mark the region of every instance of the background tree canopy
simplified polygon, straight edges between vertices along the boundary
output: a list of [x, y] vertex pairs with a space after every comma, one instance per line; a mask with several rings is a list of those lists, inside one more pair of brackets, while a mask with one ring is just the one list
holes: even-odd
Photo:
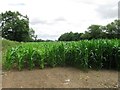
[[82, 33], [75, 33], [71, 32], [69, 33], [65, 33], [61, 35], [58, 39], [60, 41], [77, 41], [81, 39], [81, 37]]
[[62, 34], [58, 39], [60, 41], [76, 41], [86, 39], [109, 39], [118, 38], [119, 40], [120, 36], [120, 20], [115, 20], [115, 21], [110, 23], [105, 26], [99, 25], [92, 25], [88, 27], [88, 30], [83, 33], [73, 33], [71, 32]]
[[2, 37], [10, 40], [19, 41], [31, 41], [33, 36], [34, 36], [34, 31], [33, 29], [29, 29], [29, 18], [26, 16], [21, 15], [19, 12], [6, 11], [5, 13], [1, 13], [0, 22], [1, 26], [0, 27], [2, 31]]

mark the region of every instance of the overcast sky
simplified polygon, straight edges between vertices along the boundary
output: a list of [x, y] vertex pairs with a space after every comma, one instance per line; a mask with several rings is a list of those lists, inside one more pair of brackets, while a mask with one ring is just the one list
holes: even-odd
[[21, 14], [26, 15], [29, 17], [30, 21], [30, 27], [33, 28], [38, 36], [38, 38], [45, 39], [45, 40], [48, 39], [57, 40], [60, 35], [66, 32], [71, 32], [69, 31], [76, 32], [84, 32], [90, 25], [95, 24], [106, 25], [106, 24], [111, 22], [118, 18], [118, 1], [120, 0], [0, 0], [0, 13], [3, 12], [10, 10], [13, 11], [19, 11]]

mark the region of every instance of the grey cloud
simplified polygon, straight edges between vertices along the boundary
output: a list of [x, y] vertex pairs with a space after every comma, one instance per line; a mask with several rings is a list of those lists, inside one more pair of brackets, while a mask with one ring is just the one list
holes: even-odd
[[120, 20], [120, 0], [118, 3], [118, 17]]
[[114, 2], [111, 1], [113, 0], [110, 0], [110, 3], [109, 0], [108, 1], [108, 2], [103, 3], [103, 4], [98, 2], [101, 0], [96, 1], [98, 0], [94, 1], [96, 0], [91, 1], [93, 0], [71, 0], [78, 3], [82, 3], [90, 5], [94, 5], [97, 6], [96, 11], [101, 17], [103, 19], [107, 19], [105, 18], [109, 19], [113, 18], [117, 18], [118, 14], [118, 1], [120, 0], [114, 0]]
[[66, 19], [62, 17], [59, 17], [54, 20], [56, 22], [62, 21], [66, 21]]
[[25, 6], [25, 3], [10, 3], [7, 5], [14, 6]]
[[57, 23], [58, 22], [62, 21], [66, 21], [66, 19], [62, 17], [59, 17], [55, 19], [50, 22], [49, 22], [45, 20], [40, 20], [39, 18], [35, 18], [30, 21], [30, 22], [32, 25], [41, 24], [52, 25]]
[[48, 40], [46, 39], [54, 40], [58, 38], [58, 35], [54, 35], [46, 34], [41, 34], [37, 36], [39, 37], [37, 38], [41, 39]]
[[36, 18], [37, 19], [33, 19], [29, 22], [33, 25], [40, 24], [48, 24], [47, 21], [43, 21]]
[[98, 4], [98, 2], [95, 2], [91, 0], [72, 0], [73, 2], [86, 4], [92, 4], [90, 5]]
[[106, 4], [108, 5], [99, 5], [97, 9], [96, 7], [96, 10], [101, 17], [101, 18], [106, 19], [106, 18], [109, 19], [113, 18], [117, 18], [118, 14], [118, 6], [116, 5], [110, 4]]

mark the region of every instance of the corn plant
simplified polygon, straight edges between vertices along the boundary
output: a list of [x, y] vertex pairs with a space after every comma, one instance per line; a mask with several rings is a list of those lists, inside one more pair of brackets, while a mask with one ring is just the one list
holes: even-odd
[[27, 68], [31, 70], [32, 69], [36, 67], [42, 68], [42, 69], [46, 67], [66, 66], [70, 66], [75, 67], [82, 69], [86, 69], [90, 68], [94, 69], [98, 69], [98, 70], [103, 68], [106, 69], [120, 69], [120, 40], [115, 39], [111, 40], [105, 40], [99, 39], [101, 40], [84, 40], [76, 42], [38, 42], [23, 43], [19, 45], [16, 47], [9, 49], [6, 54], [6, 60], [4, 63], [5, 68], [9, 70], [10, 69], [14, 68], [18, 68], [20, 70]]

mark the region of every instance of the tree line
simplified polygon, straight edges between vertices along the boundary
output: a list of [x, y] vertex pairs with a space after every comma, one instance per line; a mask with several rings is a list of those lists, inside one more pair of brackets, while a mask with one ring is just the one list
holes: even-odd
[[[20, 41], [27, 42], [31, 41], [38, 42], [51, 41], [53, 40], [47, 40], [37, 39], [37, 35], [35, 35], [35, 31], [29, 26], [29, 19], [27, 15], [25, 16], [18, 12], [7, 11], [5, 12], [0, 14], [0, 32], [2, 37], [10, 40], [17, 41], [22, 42]], [[105, 26], [99, 25], [92, 25], [88, 27], [88, 30], [83, 33], [79, 33], [77, 32], [75, 33], [71, 32], [62, 34], [58, 39], [58, 41], [77, 41], [87, 39], [107, 39], [105, 38], [109, 39], [118, 38], [120, 39], [120, 20], [116, 20], [110, 23]]]
[[110, 23], [105, 26], [99, 25], [92, 25], [88, 27], [88, 30], [83, 33], [75, 33], [71, 32], [62, 34], [58, 39], [60, 41], [77, 41], [86, 39], [90, 40], [91, 39], [116, 39], [114, 38], [120, 39], [120, 20], [114, 20], [114, 21]]

